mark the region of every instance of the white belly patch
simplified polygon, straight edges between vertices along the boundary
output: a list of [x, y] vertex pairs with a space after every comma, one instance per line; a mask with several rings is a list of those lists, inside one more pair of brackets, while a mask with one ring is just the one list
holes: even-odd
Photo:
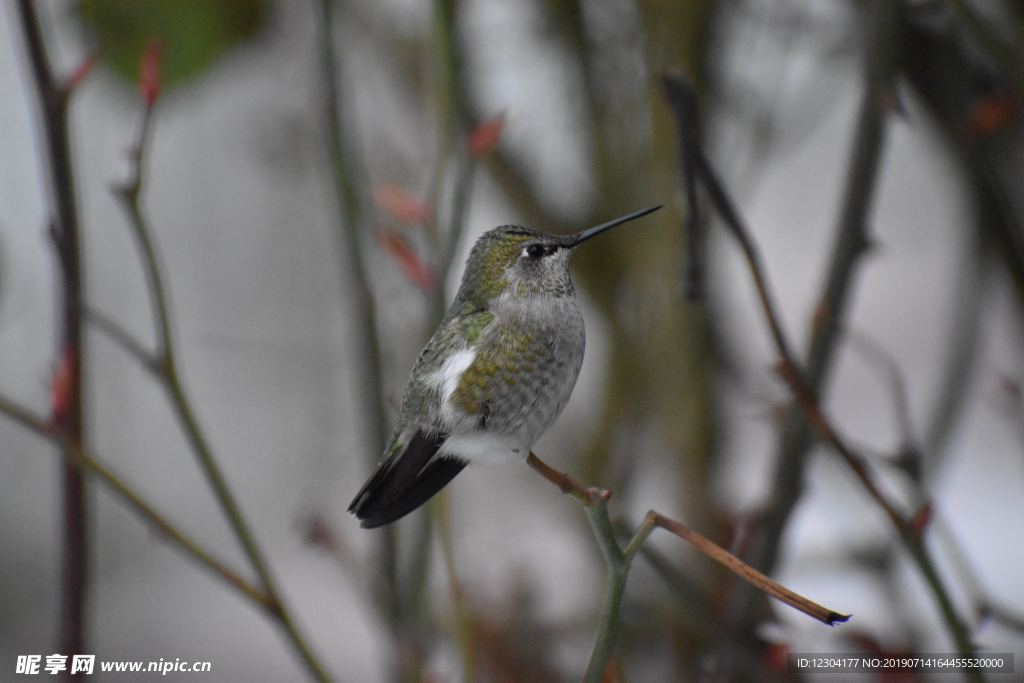
[[443, 444], [438, 452], [438, 456], [447, 455], [455, 456], [471, 462], [484, 463], [504, 463], [517, 460], [526, 460], [529, 448], [518, 439], [509, 435], [504, 435], [481, 431], [475, 431], [456, 434], [452, 434]]

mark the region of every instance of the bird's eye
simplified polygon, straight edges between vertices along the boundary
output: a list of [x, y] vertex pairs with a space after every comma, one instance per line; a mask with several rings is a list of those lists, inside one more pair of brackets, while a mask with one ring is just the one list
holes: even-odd
[[532, 244], [523, 249], [523, 254], [528, 257], [535, 260], [539, 259], [545, 256], [553, 254], [556, 249], [554, 245]]

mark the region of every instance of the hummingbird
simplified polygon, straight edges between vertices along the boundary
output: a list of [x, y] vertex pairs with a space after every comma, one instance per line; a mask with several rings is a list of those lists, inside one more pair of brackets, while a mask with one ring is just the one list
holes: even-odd
[[448, 483], [470, 462], [498, 462], [526, 459], [533, 445], [560, 415], [573, 390], [581, 368], [585, 345], [584, 323], [569, 272], [570, 257], [577, 246], [610, 229], [661, 209], [659, 204], [573, 234], [557, 235], [518, 225], [502, 225], [483, 234], [472, 247], [457, 294], [440, 325], [418, 356], [402, 398], [400, 417], [386, 445], [382, 460], [347, 509], [360, 520], [363, 529], [387, 525], [418, 508]]

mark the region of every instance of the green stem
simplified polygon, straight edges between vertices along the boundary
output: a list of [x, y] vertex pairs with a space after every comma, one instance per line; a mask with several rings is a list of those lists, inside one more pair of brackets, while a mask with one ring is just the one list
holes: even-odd
[[155, 364], [172, 406], [212, 491], [268, 597], [267, 609], [276, 619], [311, 676], [320, 682], [329, 680], [326, 672], [297, 628], [289, 611], [285, 606], [267, 562], [252, 533], [203, 432], [182, 383], [173, 341], [168, 300], [162, 269], [149, 224], [141, 208], [140, 199], [144, 175], [143, 157], [153, 109], [147, 107], [133, 154], [132, 174], [127, 184], [116, 190], [139, 246], [153, 305], [159, 348]]
[[462, 667], [462, 681], [476, 681], [477, 660], [476, 651], [476, 634], [472, 615], [467, 607], [457, 569], [454, 542], [450, 521], [450, 496], [443, 490], [432, 510], [431, 516], [435, 521], [446, 575], [453, 604], [456, 638], [460, 652]]
[[[371, 440], [365, 457], [372, 468], [385, 449], [387, 431], [380, 344], [375, 308], [363, 256], [365, 233], [370, 223], [366, 215], [367, 175], [357, 143], [359, 137], [353, 110], [343, 106], [347, 101], [341, 87], [342, 64], [334, 46], [334, 0], [314, 0], [318, 16], [317, 48], [319, 57], [323, 129], [336, 203], [337, 216], [335, 236], [338, 264], [342, 277], [351, 287], [347, 301], [350, 306], [351, 326], [355, 331], [351, 341], [354, 347], [351, 366], [355, 375], [353, 398], [363, 408], [356, 418], [366, 425]], [[398, 639], [403, 631], [404, 611], [400, 587], [396, 527], [392, 525], [380, 530], [376, 561], [379, 580], [376, 584], [377, 601], [393, 635]]]
[[375, 308], [363, 256], [367, 231], [370, 223], [365, 204], [367, 176], [356, 141], [359, 137], [353, 111], [341, 105], [347, 101], [341, 86], [341, 61], [334, 48], [333, 35], [334, 17], [333, 0], [318, 0], [320, 18], [318, 41], [323, 92], [322, 111], [326, 146], [337, 204], [336, 246], [339, 266], [355, 290], [349, 300], [354, 309], [352, 313], [357, 347], [355, 367], [361, 374], [358, 378], [359, 393], [366, 410], [366, 416], [373, 442], [367, 460], [375, 465], [388, 437], [380, 355], [380, 347]]
[[[969, 631], [962, 621], [931, 556], [927, 551], [923, 536], [914, 538], [904, 535], [903, 540], [905, 546], [917, 565], [925, 582], [933, 596], [959, 653], [963, 656], [971, 656], [976, 650]], [[977, 670], [969, 669], [964, 672], [967, 679], [976, 682], [984, 681], [985, 677]]]
[[179, 378], [173, 356], [168, 346], [165, 385], [180, 421], [194, 452], [197, 456], [213, 492], [269, 598], [267, 609], [277, 620], [308, 671], [314, 679], [325, 682], [331, 680], [325, 670], [300, 632], [290, 612], [285, 605], [268, 564], [251, 531], [199, 425]]
[[608, 574], [600, 624], [589, 662], [583, 677], [584, 683], [601, 683], [604, 679], [608, 664], [614, 652], [621, 628], [621, 612], [624, 593], [632, 556], [626, 556], [615, 539], [615, 533], [608, 516], [606, 499], [584, 507], [589, 522], [600, 547], [606, 563]]
[[[440, 116], [443, 124], [444, 154], [449, 150], [456, 150], [456, 175], [453, 187], [451, 205], [446, 229], [440, 237], [436, 248], [435, 263], [437, 286], [432, 299], [431, 320], [435, 323], [443, 317], [447, 303], [444, 288], [452, 264], [465, 230], [465, 220], [469, 205], [477, 161], [466, 153], [462, 141], [472, 118], [467, 93], [468, 89], [463, 70], [456, 23], [459, 7], [459, 0], [435, 0], [435, 28], [440, 61], [444, 76], [444, 88]], [[438, 163], [442, 168], [444, 164], [442, 158]]]
[[594, 495], [584, 509], [607, 566], [608, 573], [601, 620], [590, 659], [583, 678], [585, 683], [599, 683], [603, 680], [620, 635], [622, 622], [621, 615], [625, 589], [632, 561], [656, 526], [654, 516], [648, 515], [624, 548], [619, 546], [614, 528], [608, 515], [607, 507], [608, 495]]
[[656, 527], [661, 527], [690, 544], [701, 553], [721, 564], [764, 592], [828, 625], [846, 621], [850, 616], [840, 614], [811, 601], [762, 574], [710, 540], [675, 520], [650, 510], [623, 550], [615, 538], [616, 533], [607, 514], [607, 503], [611, 496], [609, 491], [597, 487], [585, 488], [565, 473], [550, 467], [530, 451], [526, 463], [564, 493], [575, 497], [583, 506], [607, 564], [609, 573], [600, 626], [584, 681], [601, 681], [614, 651], [620, 629], [622, 600], [631, 562]]
[[[439, 117], [442, 127], [439, 137], [437, 166], [431, 184], [431, 204], [434, 208], [435, 219], [431, 224], [432, 231], [435, 286], [430, 295], [425, 338], [444, 317], [448, 299], [445, 288], [459, 244], [465, 229], [465, 219], [471, 194], [476, 160], [465, 153], [462, 141], [469, 118], [465, 96], [466, 89], [458, 42], [456, 22], [459, 6], [459, 0], [436, 0], [434, 4], [434, 25], [439, 62], [443, 76], [443, 85], [439, 99]], [[471, 616], [466, 609], [454, 561], [454, 542], [450, 532], [448, 494], [443, 491], [440, 502], [427, 508], [427, 514], [420, 516], [417, 542], [413, 547], [411, 565], [414, 569], [409, 582], [412, 604], [422, 606], [430, 575], [429, 555], [434, 528], [438, 528], [455, 616], [457, 637], [462, 661], [464, 680], [473, 680], [475, 666], [474, 640]], [[439, 210], [443, 173], [453, 149], [456, 162], [456, 174], [453, 186], [451, 204], [444, 230], [439, 230]]]

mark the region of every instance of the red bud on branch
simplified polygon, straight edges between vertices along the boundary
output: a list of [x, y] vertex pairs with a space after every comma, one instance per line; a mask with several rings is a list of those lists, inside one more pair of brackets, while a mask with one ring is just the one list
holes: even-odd
[[401, 223], [413, 225], [422, 225], [428, 223], [431, 218], [431, 212], [428, 205], [403, 187], [388, 183], [381, 183], [374, 189], [374, 199], [377, 206]]
[[915, 538], [920, 539], [932, 520], [934, 511], [930, 502], [922, 505], [908, 522], [908, 530]]
[[378, 238], [381, 245], [394, 259], [411, 282], [424, 291], [429, 291], [433, 288], [434, 278], [431, 270], [415, 252], [403, 236], [394, 230], [383, 230], [378, 233]]
[[162, 44], [158, 39], [152, 38], [148, 42], [142, 56], [140, 64], [139, 89], [147, 108], [153, 107], [159, 94], [160, 84], [160, 70], [162, 55]]
[[467, 145], [469, 154], [474, 157], [482, 157], [491, 153], [496, 147], [503, 131], [505, 124], [505, 114], [502, 112], [497, 115], [485, 121], [476, 127], [469, 135]]
[[997, 91], [974, 102], [967, 112], [966, 127], [967, 137], [972, 140], [978, 140], [993, 136], [1006, 129], [1013, 123], [1019, 113], [1019, 108], [1011, 94], [1006, 91]]
[[73, 384], [75, 373], [75, 365], [77, 361], [77, 352], [71, 347], [65, 347], [52, 375], [50, 386], [50, 407], [51, 423], [55, 425], [61, 425], [66, 418], [72, 401]]
[[91, 72], [97, 63], [97, 59], [96, 55], [90, 55], [84, 59], [74, 69], [67, 78], [64, 88], [69, 93], [75, 90], [81, 83]]

